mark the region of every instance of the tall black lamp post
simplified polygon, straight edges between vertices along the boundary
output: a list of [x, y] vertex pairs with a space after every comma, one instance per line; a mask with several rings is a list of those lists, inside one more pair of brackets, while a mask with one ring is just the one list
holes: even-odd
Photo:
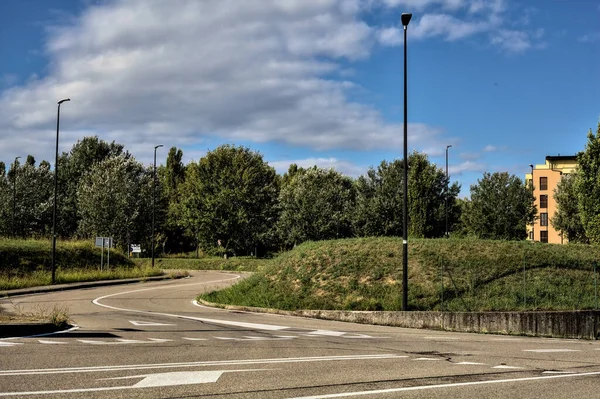
[[58, 102], [57, 117], [56, 142], [55, 159], [54, 182], [54, 192], [53, 215], [52, 238], [52, 272], [51, 283], [54, 284], [55, 282], [56, 266], [56, 224], [57, 202], [57, 188], [58, 166], [58, 157], [59, 135], [60, 109], [61, 103], [71, 101], [68, 97], [67, 99], [63, 99]]
[[453, 146], [451, 145], [447, 145], [446, 148], [446, 175], [447, 181], [446, 179], [445, 196], [445, 234], [446, 238], [449, 238], [448, 221], [448, 189], [449, 183], [448, 162], [448, 150]]
[[[532, 195], [533, 197], [534, 189], [534, 179], [533, 175], [534, 169], [534, 165], [532, 164], [530, 164], [531, 172], [531, 182], [530, 180], [531, 188]], [[532, 223], [531, 238], [532, 241], [535, 241], [534, 230], [535, 219]], [[532, 199], [532, 202], [534, 205], [535, 199]]]
[[153, 189], [152, 212], [152, 246], [151, 250], [152, 262], [152, 267], [154, 267], [155, 261], [154, 246], [155, 248], [155, 203], [156, 189], [155, 191], [156, 185], [156, 154], [157, 148], [163, 147], [163, 145], [158, 145], [154, 147], [154, 157], [153, 180]]
[[13, 168], [13, 206], [12, 219], [12, 223], [13, 237], [16, 238], [15, 216], [16, 212], [16, 190], [17, 168], [17, 161], [22, 157], [18, 156], [17, 156], [14, 161]]
[[407, 139], [407, 27], [413, 14], [407, 13], [402, 13], [401, 17], [404, 33], [404, 141], [404, 153], [404, 169], [403, 192], [403, 290], [402, 311], [408, 311], [408, 226], [408, 162]]

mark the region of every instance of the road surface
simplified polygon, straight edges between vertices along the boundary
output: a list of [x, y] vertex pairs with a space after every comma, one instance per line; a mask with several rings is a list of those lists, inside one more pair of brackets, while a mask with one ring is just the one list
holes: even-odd
[[24, 310], [66, 306], [77, 329], [68, 332], [45, 336], [0, 340], [0, 397], [21, 398], [131, 398], [399, 398], [549, 398], [598, 397], [600, 393], [600, 344], [594, 341], [565, 340], [458, 333], [376, 326], [207, 308], [192, 302], [198, 293], [233, 284], [239, 277], [236, 273], [194, 272], [189, 279], [68, 291], [11, 298], [12, 303]]

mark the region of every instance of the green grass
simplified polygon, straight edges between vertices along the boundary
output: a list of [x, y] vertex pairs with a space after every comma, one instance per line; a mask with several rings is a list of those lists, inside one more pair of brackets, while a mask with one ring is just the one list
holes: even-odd
[[[155, 266], [165, 270], [175, 269], [182, 270], [216, 270], [239, 271], [255, 272], [265, 268], [271, 260], [267, 259], [259, 259], [252, 257], [234, 257], [227, 259], [216, 257], [208, 257], [204, 258], [193, 259], [189, 258], [163, 258], [155, 259]], [[133, 260], [138, 265], [150, 265], [152, 259], [144, 258]]]
[[[443, 268], [444, 310], [460, 311], [570, 309], [589, 309], [595, 307], [593, 263], [600, 258], [600, 247], [580, 245], [552, 245], [536, 243], [461, 239], [411, 239], [409, 243], [409, 310], [441, 310], [441, 273]], [[228, 289], [203, 295], [201, 299], [219, 303], [284, 309], [399, 310], [402, 304], [402, 241], [398, 238], [364, 238], [305, 243], [269, 262], [253, 276]]]
[[[52, 260], [52, 248], [50, 240], [36, 240], [0, 239], [0, 273], [9, 273], [13, 274], [26, 273], [41, 269], [50, 270]], [[101, 262], [101, 249], [95, 247], [91, 240], [81, 241], [69, 241], [57, 240], [56, 253], [56, 267], [71, 268], [82, 268], [99, 267]], [[121, 251], [111, 248], [110, 257], [110, 266], [131, 266], [134, 264]], [[104, 253], [104, 262], [106, 263], [107, 249]]]
[[[77, 268], [69, 269], [57, 269], [56, 276], [56, 283], [59, 284], [94, 281], [133, 278], [139, 278], [162, 275], [162, 270], [158, 268], [154, 268], [134, 266], [135, 267], [124, 267], [110, 268], [110, 270], [86, 269]], [[0, 290], [7, 290], [47, 285], [51, 285], [51, 273], [47, 271], [33, 271], [33, 272], [17, 276], [0, 275]]]
[[[95, 247], [92, 241], [64, 241], [58, 240], [56, 251], [56, 284], [153, 276], [162, 274], [160, 268], [151, 268], [144, 266], [137, 266], [120, 251], [115, 249], [111, 249], [110, 258], [110, 267], [107, 271], [106, 260], [107, 251], [104, 252], [104, 270], [100, 272], [101, 258], [101, 249]], [[47, 240], [26, 240], [0, 239], [0, 290], [6, 290], [51, 284], [51, 242]]]

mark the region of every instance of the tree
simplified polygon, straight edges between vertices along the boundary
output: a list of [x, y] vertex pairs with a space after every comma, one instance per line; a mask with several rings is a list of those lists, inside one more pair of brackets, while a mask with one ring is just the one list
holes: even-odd
[[359, 177], [356, 182], [357, 191], [355, 213], [353, 219], [354, 230], [358, 236], [402, 236], [403, 204], [402, 194], [403, 168], [403, 161], [398, 160], [392, 162], [382, 161], [376, 170], [371, 166], [366, 174]]
[[83, 176], [77, 190], [77, 207], [80, 219], [78, 233], [80, 237], [90, 238], [96, 236], [109, 236], [114, 238], [116, 244], [123, 248], [127, 248], [130, 243], [145, 243], [146, 248], [149, 240], [149, 227], [152, 196], [152, 171], [145, 168], [131, 157], [122, 154], [118, 156], [110, 157], [97, 164], [91, 172]]
[[77, 190], [79, 186], [80, 179], [88, 173], [91, 173], [96, 165], [109, 158], [122, 155], [126, 159], [130, 157], [129, 153], [125, 151], [123, 145], [114, 142], [110, 143], [101, 140], [96, 136], [91, 137], [85, 137], [74, 144], [70, 152], [61, 154], [58, 160], [58, 185], [57, 234], [64, 237], [71, 237], [75, 235], [77, 231], [79, 222], [79, 213], [77, 207]]
[[207, 250], [214, 250], [219, 241], [225, 250], [241, 254], [252, 254], [256, 247], [267, 245], [266, 234], [275, 225], [277, 213], [278, 179], [275, 170], [264, 161], [261, 155], [247, 148], [223, 145], [208, 153], [197, 163], [190, 163], [186, 169], [185, 180], [180, 186], [180, 192], [185, 194], [182, 198], [184, 224], [193, 232], [197, 234], [199, 244]]
[[185, 167], [182, 161], [183, 154], [182, 150], [172, 146], [168, 154], [165, 167], [159, 167], [158, 174], [161, 180], [161, 185], [164, 189], [164, 194], [161, 199], [159, 208], [164, 212], [164, 220], [161, 226], [161, 230], [164, 236], [163, 246], [165, 251], [170, 252], [179, 252], [189, 250], [192, 242], [186, 232], [185, 226], [181, 222], [180, 208], [181, 197], [179, 187], [183, 182], [185, 178]]
[[598, 200], [600, 197], [600, 123], [599, 121], [596, 136], [590, 130], [587, 137], [588, 141], [584, 150], [578, 154], [578, 172], [575, 179], [575, 191], [577, 192], [578, 204], [578, 208], [582, 225], [586, 235], [590, 242], [596, 244], [600, 243], [600, 201]]
[[[409, 210], [409, 235], [413, 237], [425, 238], [442, 237], [445, 233], [445, 209], [446, 187], [449, 183], [444, 171], [434, 164], [430, 163], [426, 155], [414, 151], [409, 157], [409, 175], [408, 188], [409, 198], [408, 202]], [[460, 191], [460, 186], [457, 182], [448, 188], [448, 212], [449, 230], [458, 218], [459, 208], [456, 204], [456, 199]]]
[[[356, 233], [362, 236], [402, 236], [403, 204], [403, 160], [396, 160], [391, 162], [382, 161], [377, 170], [370, 168], [365, 176], [360, 176], [356, 183], [357, 191], [356, 212], [354, 220]], [[409, 179], [408, 183], [409, 197], [408, 201], [409, 235], [415, 237], [442, 237], [445, 232], [445, 190], [448, 180], [444, 172], [435, 165], [430, 163], [426, 155], [414, 151], [409, 157]], [[448, 190], [448, 217], [450, 227], [458, 221], [460, 213], [460, 207], [455, 203], [461, 186], [455, 182]]]
[[492, 174], [485, 172], [483, 178], [470, 187], [471, 197], [463, 210], [463, 222], [468, 233], [483, 239], [521, 240], [527, 238], [526, 225], [533, 222], [536, 211], [531, 190], [525, 185], [521, 179], [506, 172], [496, 172]]
[[352, 217], [356, 194], [352, 179], [343, 175], [332, 169], [326, 170], [315, 166], [305, 170], [290, 169], [290, 178], [287, 184], [283, 185], [279, 197], [281, 212], [278, 227], [279, 235], [287, 246], [309, 240], [324, 240], [352, 236]]
[[554, 199], [556, 200], [557, 208], [555, 215], [551, 219], [552, 226], [563, 234], [567, 238], [569, 242], [577, 242], [584, 243], [588, 242], [587, 238], [585, 234], [585, 230], [581, 222], [581, 218], [579, 208], [578, 196], [575, 188], [576, 172], [575, 173], [563, 175], [554, 192]]

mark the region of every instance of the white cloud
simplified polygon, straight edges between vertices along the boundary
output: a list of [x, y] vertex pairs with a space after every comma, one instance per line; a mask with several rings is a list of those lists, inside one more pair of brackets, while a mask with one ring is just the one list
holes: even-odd
[[268, 162], [270, 166], [274, 167], [278, 173], [282, 174], [286, 172], [291, 164], [295, 164], [303, 168], [309, 168], [315, 166], [326, 169], [330, 169], [332, 168], [345, 175], [353, 177], [357, 177], [366, 173], [368, 169], [367, 167], [360, 166], [348, 161], [340, 160], [331, 156], [331, 158], [310, 158], [295, 160], [282, 161]]
[[496, 146], [490, 145], [486, 145], [483, 150], [485, 152], [493, 152], [498, 151], [498, 148]]
[[493, 34], [491, 37], [491, 43], [498, 46], [503, 50], [508, 52], [519, 53], [523, 52], [531, 48], [532, 46], [529, 36], [526, 32], [514, 30], [501, 29]]
[[479, 172], [483, 173], [487, 168], [486, 164], [478, 162], [470, 161], [466, 161], [461, 163], [449, 165], [449, 173], [452, 177], [452, 175], [461, 175], [468, 172]]
[[600, 32], [596, 31], [598, 32], [590, 32], [579, 37], [578, 41], [586, 43], [590, 43], [598, 41], [600, 41]]
[[[52, 153], [57, 100], [68, 96], [73, 100], [61, 107], [61, 149], [68, 149], [83, 131], [125, 144], [132, 151], [149, 151], [156, 142], [167, 146], [197, 143], [211, 135], [225, 140], [273, 141], [318, 149], [338, 148], [367, 149], [401, 147], [402, 124], [386, 123], [379, 111], [367, 105], [349, 101], [348, 96], [355, 84], [328, 77], [347, 75], [348, 63], [367, 56], [375, 41], [375, 30], [359, 19], [359, 1], [327, 0], [308, 2], [301, 0], [276, 1], [259, 0], [171, 1], [120, 0], [89, 8], [71, 25], [54, 28], [48, 38], [46, 52], [51, 61], [48, 76], [34, 79], [22, 86], [10, 88], [0, 94], [0, 129], [5, 133], [0, 139], [0, 156], [27, 148], [39, 158], [50, 158]], [[411, 125], [411, 146], [439, 134], [439, 130], [422, 124]]]

